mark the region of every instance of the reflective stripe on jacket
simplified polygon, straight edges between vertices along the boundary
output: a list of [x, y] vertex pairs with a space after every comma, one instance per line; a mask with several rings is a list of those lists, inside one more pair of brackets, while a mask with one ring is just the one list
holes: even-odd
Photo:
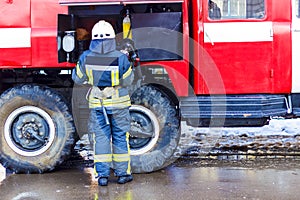
[[90, 108], [95, 108], [103, 106], [107, 108], [123, 108], [131, 106], [130, 98], [126, 86], [130, 86], [134, 78], [134, 77], [131, 65], [126, 55], [118, 51], [110, 52], [106, 54], [100, 54], [87, 50], [81, 55], [76, 67], [73, 69], [72, 78], [76, 84], [88, 84], [101, 87], [105, 87], [122, 86], [116, 89], [116, 93], [112, 96], [101, 100], [90, 96], [88, 98]]

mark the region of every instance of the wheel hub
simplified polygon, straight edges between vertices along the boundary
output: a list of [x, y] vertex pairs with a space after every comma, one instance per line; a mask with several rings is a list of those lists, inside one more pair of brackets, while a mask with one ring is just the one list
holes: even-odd
[[13, 130], [12, 134], [16, 144], [20, 145], [20, 147], [26, 149], [30, 150], [40, 148], [46, 144], [48, 139], [48, 134], [45, 134], [48, 132], [48, 128], [46, 123], [45, 120], [38, 115], [33, 113], [29, 113], [31, 114], [23, 114], [18, 117], [15, 121], [13, 126], [17, 126]]
[[156, 144], [159, 137], [160, 128], [159, 127], [159, 123], [155, 115], [152, 111], [145, 107], [137, 105], [133, 105], [130, 109], [131, 119], [131, 126], [129, 142], [131, 153], [131, 155], [138, 155], [143, 154], [147, 152], [153, 148]]
[[54, 139], [55, 135], [55, 126], [51, 118], [48, 113], [41, 109], [37, 107], [33, 106], [23, 106], [13, 111], [8, 117], [5, 123], [4, 128], [4, 132], [5, 140], [12, 150], [21, 155], [26, 156], [36, 156], [41, 154], [45, 152], [51, 145]]

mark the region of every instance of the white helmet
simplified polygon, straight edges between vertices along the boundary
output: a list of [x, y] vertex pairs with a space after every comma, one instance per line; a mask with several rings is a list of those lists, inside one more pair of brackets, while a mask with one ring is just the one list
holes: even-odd
[[111, 24], [103, 20], [100, 20], [99, 22], [95, 24], [92, 30], [92, 40], [97, 39], [111, 39], [115, 38], [115, 33], [113, 28]]

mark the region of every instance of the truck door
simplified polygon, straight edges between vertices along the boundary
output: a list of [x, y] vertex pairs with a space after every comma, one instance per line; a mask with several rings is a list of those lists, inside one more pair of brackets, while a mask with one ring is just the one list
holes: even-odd
[[19, 1], [13, 0], [2, 0], [0, 3], [1, 16], [0, 21], [0, 37], [1, 35], [0, 44], [0, 66], [22, 66], [31, 65], [31, 39], [30, 16], [30, 0]]
[[300, 60], [299, 56], [300, 48], [299, 43], [300, 45], [300, 5], [299, 0], [292, 0], [292, 92], [295, 93], [300, 93], [300, 83], [299, 79], [300, 73]]
[[[272, 60], [273, 30], [270, 15], [267, 11], [267, 4], [268, 0], [203, 0], [203, 34], [203, 45], [204, 51], [208, 53], [215, 65], [221, 77], [224, 84], [224, 89], [227, 94], [258, 93], [270, 93], [272, 88], [272, 76], [271, 78]], [[219, 91], [215, 88], [204, 88], [202, 92], [198, 82], [195, 88], [197, 93], [215, 93], [212, 91]], [[210, 75], [206, 77], [203, 77], [204, 81], [208, 81], [214, 77]]]

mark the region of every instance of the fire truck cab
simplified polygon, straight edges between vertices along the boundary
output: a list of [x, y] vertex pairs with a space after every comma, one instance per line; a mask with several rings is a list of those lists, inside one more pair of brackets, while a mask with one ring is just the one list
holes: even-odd
[[[299, 0], [213, 0], [71, 0], [8, 0], [0, 2], [2, 13], [0, 20], [0, 93], [0, 159], [2, 164], [15, 172], [24, 173], [40, 173], [53, 169], [67, 158], [79, 136], [87, 132], [88, 108], [85, 96], [89, 86], [75, 86], [71, 78], [71, 73], [81, 53], [89, 48], [91, 30], [94, 24], [100, 20], [106, 20], [112, 24], [116, 32], [116, 40], [120, 51], [124, 40], [130, 38], [139, 56], [143, 78], [131, 87], [132, 95], [130, 143], [132, 155], [132, 168], [135, 173], [149, 172], [163, 168], [172, 162], [177, 155], [179, 142], [184, 134], [183, 127], [217, 127], [264, 126], [272, 117], [295, 118], [300, 117], [300, 59], [298, 55], [300, 38], [300, 9]], [[123, 21], [128, 13], [130, 17], [130, 31], [124, 34]]]

